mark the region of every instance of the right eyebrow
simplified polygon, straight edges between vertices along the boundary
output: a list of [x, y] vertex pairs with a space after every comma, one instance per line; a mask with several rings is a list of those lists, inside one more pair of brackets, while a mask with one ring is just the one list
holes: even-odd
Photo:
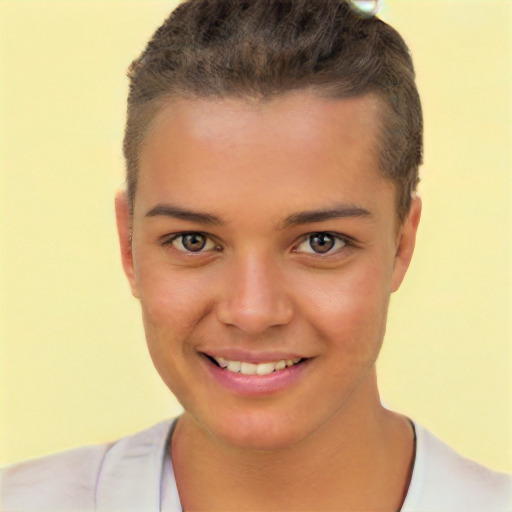
[[200, 212], [189, 210], [188, 209], [169, 204], [159, 204], [146, 212], [145, 217], [151, 217], [162, 216], [174, 218], [207, 225], [224, 225], [225, 223], [216, 215], [206, 212]]
[[287, 228], [289, 227], [312, 223], [323, 222], [334, 219], [345, 218], [365, 218], [372, 217], [372, 213], [364, 208], [352, 204], [340, 203], [331, 208], [297, 212], [286, 217], [280, 228]]

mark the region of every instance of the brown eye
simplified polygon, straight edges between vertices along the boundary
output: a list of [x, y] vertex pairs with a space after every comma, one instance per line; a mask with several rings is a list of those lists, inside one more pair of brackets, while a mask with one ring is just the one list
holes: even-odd
[[206, 243], [206, 237], [198, 233], [192, 233], [186, 234], [181, 236], [181, 242], [184, 248], [188, 251], [192, 252], [196, 252], [200, 251], [205, 247]]
[[341, 235], [334, 234], [327, 232], [318, 232], [305, 235], [302, 240], [294, 250], [294, 252], [298, 253], [327, 256], [337, 254], [351, 244]]
[[200, 232], [190, 232], [177, 235], [165, 244], [172, 244], [178, 251], [186, 253], [202, 253], [214, 250], [221, 251], [221, 246], [216, 243], [212, 238]]
[[326, 233], [317, 233], [310, 235], [309, 244], [312, 250], [316, 253], [323, 254], [328, 252], [334, 247], [335, 243], [335, 239], [333, 236]]

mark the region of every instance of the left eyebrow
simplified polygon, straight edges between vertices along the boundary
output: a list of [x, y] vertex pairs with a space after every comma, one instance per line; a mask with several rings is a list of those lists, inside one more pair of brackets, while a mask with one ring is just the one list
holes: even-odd
[[224, 225], [225, 223], [218, 217], [210, 213], [193, 211], [185, 208], [169, 204], [158, 204], [147, 212], [144, 216], [151, 217], [161, 216], [175, 218], [187, 221], [208, 225]]
[[364, 208], [351, 204], [340, 204], [332, 208], [306, 211], [296, 212], [286, 217], [280, 226], [281, 229], [285, 229], [291, 227], [310, 223], [321, 222], [334, 219], [345, 218], [365, 218], [372, 217], [372, 213]]

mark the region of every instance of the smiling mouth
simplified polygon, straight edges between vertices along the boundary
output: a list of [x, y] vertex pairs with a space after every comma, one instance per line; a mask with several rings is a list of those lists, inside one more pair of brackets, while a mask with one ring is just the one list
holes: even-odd
[[262, 376], [285, 370], [285, 369], [301, 363], [306, 360], [305, 358], [283, 359], [283, 360], [258, 363], [254, 363], [232, 360], [228, 360], [222, 357], [214, 357], [206, 354], [209, 360], [217, 366], [229, 372], [242, 374], [245, 375], [258, 375]]

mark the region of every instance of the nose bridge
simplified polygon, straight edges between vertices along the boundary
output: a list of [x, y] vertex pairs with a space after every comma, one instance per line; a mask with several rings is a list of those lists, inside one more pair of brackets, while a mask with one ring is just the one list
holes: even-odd
[[284, 325], [290, 322], [293, 315], [292, 305], [287, 293], [282, 269], [276, 260], [261, 250], [247, 250], [233, 258], [226, 279], [225, 294], [218, 308], [218, 316], [220, 321], [226, 324], [233, 325], [248, 333], [256, 334], [272, 326]]

